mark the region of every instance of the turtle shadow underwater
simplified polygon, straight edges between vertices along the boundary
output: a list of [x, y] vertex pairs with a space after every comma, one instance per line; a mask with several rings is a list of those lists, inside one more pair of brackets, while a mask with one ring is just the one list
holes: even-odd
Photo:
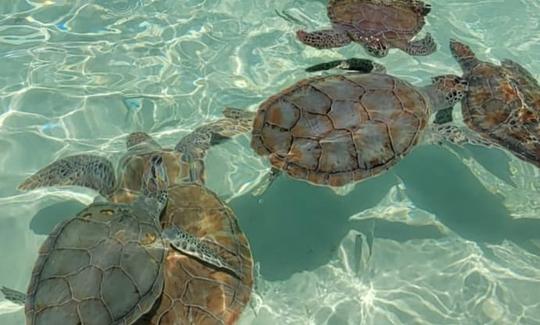
[[[530, 241], [540, 238], [540, 219], [514, 219], [503, 203], [503, 198], [489, 191], [485, 187], [465, 165], [454, 154], [440, 146], [426, 146], [415, 149], [408, 159], [404, 159], [393, 171], [406, 183], [406, 193], [413, 203], [420, 208], [435, 214], [440, 222], [463, 238], [481, 244], [485, 243], [498, 244], [505, 240], [509, 240], [530, 252], [540, 256], [540, 249]], [[471, 156], [482, 159], [485, 167], [492, 172], [497, 172], [496, 176], [510, 184], [508, 174], [505, 170], [503, 161], [499, 161], [495, 164], [488, 164], [486, 160], [490, 157], [497, 157], [502, 152], [496, 149], [489, 153], [480, 149], [471, 148]]]
[[[229, 203], [239, 217], [242, 228], [248, 236], [255, 258], [260, 264], [260, 273], [268, 280], [285, 280], [296, 272], [309, 271], [326, 264], [332, 259], [343, 238], [349, 230], [354, 229], [367, 234], [374, 229], [374, 238], [384, 238], [402, 242], [414, 239], [435, 239], [447, 236], [435, 225], [418, 226], [376, 218], [349, 221], [350, 216], [377, 205], [396, 182], [396, 177], [401, 178], [406, 186], [406, 194], [415, 206], [434, 214], [440, 222], [462, 238], [476, 242], [480, 245], [487, 243], [496, 244], [508, 239], [531, 253], [540, 255], [540, 250], [529, 241], [540, 237], [540, 219], [514, 219], [504, 205], [501, 197], [488, 191], [462, 161], [443, 146], [430, 145], [417, 148], [388, 172], [357, 184], [354, 190], [345, 196], [339, 196], [327, 188], [315, 186], [286, 177], [279, 177], [262, 197], [246, 195], [234, 199]], [[498, 177], [509, 183], [510, 179], [507, 175], [504, 162], [488, 165], [489, 158], [503, 156], [500, 151], [473, 149], [469, 154], [481, 160], [488, 170], [496, 171]]]

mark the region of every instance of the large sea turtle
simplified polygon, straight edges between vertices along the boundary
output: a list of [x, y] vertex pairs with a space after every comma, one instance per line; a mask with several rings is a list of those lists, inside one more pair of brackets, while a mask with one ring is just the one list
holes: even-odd
[[131, 203], [95, 202], [80, 212], [73, 218], [58, 225], [40, 248], [39, 256], [34, 266], [26, 297], [19, 293], [20, 300], [24, 298], [27, 324], [43, 325], [62, 324], [68, 325], [91, 324], [131, 324], [151, 308], [161, 294], [164, 284], [164, 269], [166, 254], [170, 246], [217, 266], [233, 269], [202, 242], [176, 226], [163, 230], [158, 220], [167, 202], [168, 177], [161, 155], [152, 155], [142, 177], [140, 194]]
[[[469, 88], [462, 101], [462, 112], [464, 123], [478, 134], [484, 142], [505, 148], [521, 159], [540, 167], [540, 87], [537, 80], [523, 67], [518, 63], [508, 59], [502, 60], [500, 65], [479, 60], [470, 47], [456, 40], [450, 40], [450, 47], [451, 52], [460, 65], [464, 73], [463, 78], [469, 82]], [[451, 120], [451, 110], [441, 111], [438, 122], [442, 124]]]
[[[141, 183], [143, 172], [152, 161], [153, 156], [159, 155], [167, 168], [167, 178], [173, 180], [168, 188], [168, 201], [160, 222], [167, 236], [176, 238], [180, 229], [184, 238], [200, 246], [196, 249], [184, 250], [169, 249], [162, 263], [165, 277], [164, 286], [161, 297], [150, 311], [148, 305], [127, 323], [138, 319], [137, 324], [234, 324], [250, 298], [253, 281], [252, 272], [253, 263], [248, 242], [241, 230], [231, 209], [204, 185], [203, 159], [208, 148], [212, 145], [248, 130], [250, 121], [244, 120], [232, 110], [226, 112], [233, 118], [225, 118], [198, 128], [179, 142], [174, 150], [163, 149], [147, 133], [135, 132], [127, 137], [127, 152], [119, 165], [117, 181], [111, 163], [105, 158], [89, 155], [78, 155], [61, 159], [42, 169], [22, 183], [20, 189], [27, 190], [43, 186], [62, 185], [81, 185], [95, 189], [113, 202], [131, 203]], [[21, 295], [5, 289], [8, 298], [16, 299]], [[126, 289], [111, 282], [111, 287], [121, 291]], [[201, 249], [205, 255], [199, 257]]]
[[[267, 179], [257, 191], [261, 192], [280, 171], [285, 171], [291, 176], [314, 184], [338, 187], [376, 175], [394, 165], [419, 142], [432, 112], [452, 106], [462, 98], [467, 86], [465, 81], [454, 75], [435, 76], [431, 85], [419, 88], [402, 79], [383, 73], [369, 72], [364, 64], [356, 67], [353, 59], [343, 62], [335, 61], [333, 65], [359, 71], [353, 73], [325, 75], [302, 80], [269, 98], [260, 105], [254, 119], [251, 146], [259, 155], [268, 156], [273, 168]], [[328, 69], [329, 65], [321, 64], [322, 69]]]
[[332, 29], [309, 32], [300, 29], [297, 33], [297, 38], [305, 44], [320, 49], [341, 47], [353, 41], [362, 44], [368, 53], [376, 57], [383, 57], [387, 55], [390, 48], [398, 48], [411, 55], [419, 56], [432, 54], [436, 49], [436, 44], [429, 33], [422, 39], [412, 40], [425, 24], [425, 18], [431, 10], [430, 6], [418, 0], [330, 0], [328, 4], [328, 16], [332, 23]]

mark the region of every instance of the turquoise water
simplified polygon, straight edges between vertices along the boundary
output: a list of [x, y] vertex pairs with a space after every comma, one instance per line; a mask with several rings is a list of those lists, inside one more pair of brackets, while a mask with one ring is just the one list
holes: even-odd
[[[208, 161], [209, 187], [229, 201], [250, 241], [259, 275], [251, 303], [239, 323], [245, 324], [540, 324], [540, 180], [538, 170], [501, 150], [489, 148], [421, 145], [389, 172], [340, 193], [281, 177], [261, 199], [248, 193], [269, 166], [251, 152], [247, 135], [211, 151]], [[99, 153], [118, 160], [124, 149], [124, 136], [135, 129], [150, 132], [162, 145], [170, 147], [182, 136], [201, 123], [218, 117], [224, 106], [255, 108], [264, 98], [307, 76], [302, 68], [325, 60], [366, 55], [359, 46], [321, 51], [306, 47], [295, 40], [294, 31], [299, 28], [315, 29], [328, 25], [324, 1], [210, 0], [206, 1], [130, 0], [60, 0], [12, 1], [0, 2], [0, 184], [0, 282], [24, 291], [40, 245], [55, 225], [92, 201], [96, 193], [79, 188], [57, 188], [20, 193], [15, 188], [25, 177], [56, 158], [82, 152]], [[507, 57], [522, 63], [536, 78], [540, 77], [540, 4], [539, 0], [436, 1], [422, 34], [429, 30], [440, 45], [437, 52], [427, 57], [412, 57], [395, 50], [381, 61], [390, 73], [422, 86], [432, 75], [461, 72], [450, 55], [446, 44], [451, 36], [471, 45], [481, 59], [494, 62]], [[23, 324], [23, 309], [0, 299], [0, 324]], [[276, 11], [293, 16], [296, 22], [284, 20]], [[367, 252], [370, 240], [373, 244], [371, 257]]]

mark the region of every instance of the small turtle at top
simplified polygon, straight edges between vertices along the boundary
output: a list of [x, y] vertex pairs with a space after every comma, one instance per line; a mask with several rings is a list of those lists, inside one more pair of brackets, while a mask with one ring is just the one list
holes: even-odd
[[[469, 82], [469, 88], [462, 101], [462, 114], [465, 125], [477, 133], [456, 142], [464, 142], [479, 135], [481, 144], [492, 145], [507, 149], [519, 158], [540, 167], [540, 87], [537, 80], [523, 67], [518, 63], [509, 59], [502, 60], [500, 65], [479, 60], [470, 47], [456, 40], [450, 40], [450, 47], [451, 53], [460, 65], [464, 73], [463, 78]], [[443, 127], [452, 121], [451, 109], [438, 113], [436, 121]]]
[[354, 60], [350, 59], [345, 63], [336, 61], [331, 65], [319, 63], [318, 68], [344, 67], [357, 72], [313, 77], [298, 82], [264, 101], [259, 107], [254, 118], [251, 145], [257, 154], [268, 157], [273, 168], [255, 193], [259, 195], [282, 170], [292, 177], [307, 181], [313, 184], [337, 187], [356, 182], [378, 174], [388, 169], [409, 152], [421, 139], [432, 112], [452, 106], [462, 98], [467, 86], [465, 81], [454, 75], [435, 76], [431, 85], [419, 88], [402, 79], [383, 73], [370, 72], [365, 64], [355, 65]]
[[[76, 155], [58, 160], [34, 174], [20, 185], [20, 189], [27, 190], [45, 186], [64, 185], [78, 185], [93, 188], [111, 201], [131, 204], [144, 180], [144, 171], [151, 167], [155, 156], [159, 156], [166, 169], [166, 178], [172, 180], [167, 189], [168, 199], [160, 221], [166, 238], [174, 246], [167, 250], [159, 265], [164, 269], [164, 284], [151, 304], [146, 304], [125, 322], [137, 324], [234, 324], [250, 299], [253, 280], [252, 270], [253, 264], [248, 241], [242, 232], [231, 209], [204, 185], [204, 167], [203, 160], [209, 147], [249, 130], [249, 120], [242, 119], [242, 113], [227, 109], [226, 113], [229, 117], [199, 127], [179, 141], [174, 150], [164, 149], [146, 133], [136, 132], [129, 135], [126, 142], [127, 152], [120, 161], [117, 179], [110, 161], [100, 156], [86, 155]], [[120, 282], [107, 283], [110, 290], [116, 292], [130, 292], [131, 288]], [[24, 295], [10, 289], [2, 288], [7, 298], [19, 302], [24, 299]], [[110, 254], [121, 254], [123, 248], [119, 244], [108, 247]], [[116, 224], [115, 230], [119, 237], [132, 230]], [[79, 238], [84, 231], [92, 232], [90, 225], [88, 230], [83, 227], [76, 233], [70, 232], [72, 238]], [[99, 284], [88, 280], [85, 284], [89, 290], [98, 290]], [[106, 303], [114, 304], [125, 303], [120, 296], [115, 296]], [[136, 261], [143, 271], [148, 262], [140, 256]], [[63, 294], [54, 290], [49, 299], [60, 299], [56, 294]], [[63, 262], [69, 263], [68, 255]], [[111, 324], [104, 319], [103, 324]]]
[[344, 46], [354, 41], [363, 45], [369, 54], [376, 57], [383, 57], [387, 55], [390, 48], [397, 48], [413, 56], [426, 56], [436, 51], [436, 44], [429, 32], [423, 39], [412, 40], [425, 24], [425, 17], [429, 14], [431, 7], [420, 0], [330, 0], [327, 9], [329, 18], [332, 24], [332, 29], [309, 32], [302, 30], [297, 31], [297, 38], [304, 44], [320, 49], [336, 48]]

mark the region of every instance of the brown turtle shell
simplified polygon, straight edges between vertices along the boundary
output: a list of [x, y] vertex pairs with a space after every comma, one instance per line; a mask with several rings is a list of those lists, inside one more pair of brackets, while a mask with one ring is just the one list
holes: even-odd
[[373, 36], [390, 40], [410, 40], [422, 29], [425, 24], [425, 20], [423, 12], [424, 4], [419, 1], [400, 0], [396, 1], [368, 0], [330, 0], [328, 6], [328, 15], [333, 24], [339, 27], [353, 30], [365, 37]]
[[[239, 269], [242, 275], [240, 279], [228, 273], [216, 269], [171, 248], [167, 254], [164, 270], [164, 288], [162, 296], [152, 309], [135, 324], [142, 325], [153, 324], [158, 325], [193, 324], [235, 324], [250, 299], [253, 283], [253, 262], [248, 240], [239, 227], [236, 217], [232, 210], [210, 190], [200, 184], [171, 184], [168, 190], [169, 199], [161, 220], [164, 229], [175, 224], [203, 241], [212, 248], [230, 265]], [[123, 173], [121, 190], [114, 194], [113, 201], [130, 201], [133, 196], [129, 191], [140, 188], [140, 180], [151, 153], [131, 156], [126, 162]], [[189, 170], [188, 165], [181, 161], [181, 153], [163, 149], [162, 154], [166, 163], [169, 180], [180, 180], [187, 176]]]
[[540, 167], [540, 88], [536, 80], [524, 69], [519, 66], [512, 68], [504, 65], [500, 66], [487, 62], [480, 62], [464, 74], [469, 83], [469, 90], [462, 102], [462, 114], [466, 125], [480, 134], [483, 138], [495, 143], [511, 151], [518, 157]]
[[253, 126], [251, 147], [260, 155], [268, 156], [273, 167], [286, 171], [290, 176], [320, 185], [340, 186], [378, 174], [392, 166], [418, 142], [421, 132], [426, 126], [430, 112], [427, 100], [417, 88], [405, 81], [385, 74], [373, 73], [366, 74], [352, 73], [351, 74], [316, 77], [303, 80], [271, 97], [260, 105]]

